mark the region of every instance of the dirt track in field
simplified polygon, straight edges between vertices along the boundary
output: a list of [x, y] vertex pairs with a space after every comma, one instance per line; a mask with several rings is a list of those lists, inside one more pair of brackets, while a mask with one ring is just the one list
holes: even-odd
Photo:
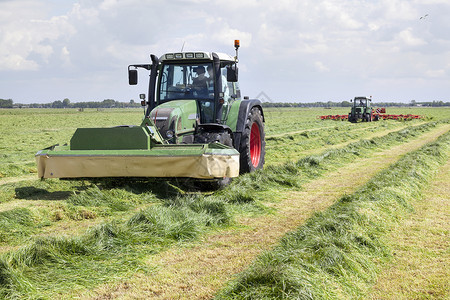
[[147, 263], [156, 270], [150, 275], [138, 274], [129, 280], [102, 286], [97, 289], [82, 296], [82, 298], [90, 297], [94, 299], [140, 299], [144, 298], [159, 299], [209, 299], [231, 279], [233, 275], [242, 271], [252, 262], [259, 253], [274, 246], [284, 234], [293, 230], [303, 223], [315, 212], [324, 210], [345, 194], [350, 194], [366, 182], [375, 174], [396, 161], [404, 154], [417, 149], [425, 144], [434, 140], [439, 136], [450, 130], [450, 125], [446, 125], [437, 128], [415, 140], [374, 154], [369, 158], [359, 160], [355, 163], [349, 164], [335, 172], [327, 173], [320, 178], [304, 185], [302, 192], [288, 192], [284, 194], [284, 200], [270, 205], [277, 209], [275, 214], [252, 218], [241, 218], [237, 220], [240, 227], [208, 235], [193, 246], [182, 248], [177, 247], [154, 256], [150, 256]]

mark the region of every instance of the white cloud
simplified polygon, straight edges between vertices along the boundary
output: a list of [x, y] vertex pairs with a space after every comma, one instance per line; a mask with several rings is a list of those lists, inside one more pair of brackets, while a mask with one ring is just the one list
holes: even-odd
[[436, 78], [441, 78], [445, 77], [446, 73], [446, 70], [442, 69], [438, 70], [429, 70], [425, 72], [425, 74], [427, 77]]
[[0, 20], [0, 25], [2, 29], [0, 32], [0, 70], [39, 70], [41, 62], [48, 63], [50, 58], [54, 53], [55, 41], [61, 38], [66, 38], [74, 33], [74, 28], [69, 24], [67, 16], [55, 16], [48, 19], [43, 18], [43, 12], [44, 8], [41, 6], [31, 5], [34, 10], [21, 12], [15, 3], [5, 2], [7, 3], [0, 3], [6, 11], [19, 10], [18, 14], [12, 14]]
[[420, 14], [417, 9], [417, 5], [410, 1], [402, 0], [381, 0], [379, 6], [383, 14], [382, 16], [388, 20], [393, 21], [416, 20]]
[[414, 35], [411, 28], [407, 28], [399, 33], [398, 36], [400, 43], [404, 44], [407, 46], [413, 46], [411, 47], [417, 46], [421, 46], [426, 44], [427, 43], [423, 40], [415, 36]]
[[83, 7], [78, 3], [74, 3], [72, 10], [68, 13], [69, 16], [79, 21], [81, 21], [88, 25], [93, 26], [97, 25], [101, 22], [98, 19], [99, 14], [98, 9], [91, 7]]
[[[224, 52], [234, 55], [233, 39], [240, 39], [241, 86], [246, 94], [258, 94], [262, 88], [276, 100], [294, 99], [299, 94], [283, 87], [288, 81], [297, 86], [302, 85], [302, 95], [307, 99], [327, 98], [327, 92], [333, 90], [333, 97], [342, 94], [343, 99], [351, 98], [356, 83], [386, 90], [386, 84], [398, 82], [407, 82], [409, 78], [422, 78], [420, 89], [432, 84], [434, 93], [450, 94], [448, 84], [437, 89], [436, 80], [450, 80], [450, 22], [448, 18], [450, 7], [448, 0], [370, 0], [282, 0], [275, 2], [267, 0], [187, 0], [165, 1], [117, 0], [91, 1], [87, 0], [47, 1], [16, 0], [0, 2], [0, 90], [16, 101], [28, 98], [14, 89], [14, 79], [7, 72], [33, 71], [33, 73], [19, 73], [38, 78], [70, 78], [72, 84], [80, 83], [78, 89], [58, 84], [71, 97], [101, 98], [105, 92], [96, 87], [105, 87], [119, 98], [129, 98], [130, 89], [126, 86], [125, 69], [128, 64], [148, 62], [150, 52], [160, 56], [163, 52], [179, 51], [184, 43], [185, 49]], [[39, 88], [49, 94], [56, 93], [53, 85]], [[418, 19], [425, 14], [429, 14], [425, 23]], [[407, 95], [399, 89], [398, 95]], [[85, 80], [87, 73], [91, 80]]]
[[61, 54], [60, 54], [63, 65], [67, 68], [72, 68], [73, 66], [70, 57], [70, 52], [66, 46], [63, 46], [61, 50]]
[[319, 72], [328, 72], [331, 70], [327, 67], [326, 67], [324, 63], [320, 61], [318, 61], [314, 63]]

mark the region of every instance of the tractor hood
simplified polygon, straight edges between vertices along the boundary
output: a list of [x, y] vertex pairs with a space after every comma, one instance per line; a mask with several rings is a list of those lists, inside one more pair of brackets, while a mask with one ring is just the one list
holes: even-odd
[[159, 105], [151, 111], [150, 118], [155, 124], [164, 139], [174, 141], [179, 135], [192, 134], [195, 130], [196, 124], [199, 117], [197, 102], [196, 100], [174, 100]]

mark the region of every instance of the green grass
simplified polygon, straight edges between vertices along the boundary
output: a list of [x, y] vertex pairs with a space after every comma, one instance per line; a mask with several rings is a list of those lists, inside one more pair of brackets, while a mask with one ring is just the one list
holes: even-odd
[[[417, 137], [443, 122], [443, 117], [435, 117], [438, 121], [416, 126], [371, 140], [362, 140], [340, 148], [327, 150], [319, 155], [309, 156], [297, 161], [289, 161], [277, 166], [268, 164], [265, 170], [239, 177], [228, 188], [212, 193], [198, 193], [189, 181], [169, 180], [165, 181], [145, 180], [116, 180], [86, 181], [36, 180], [12, 181], [0, 185], [0, 208], [5, 217], [5, 226], [0, 228], [1, 246], [22, 246], [0, 255], [0, 294], [4, 297], [53, 298], [69, 289], [74, 290], [91, 288], [103, 283], [126, 278], [138, 272], [151, 272], [151, 268], [143, 263], [145, 257], [182, 243], [188, 243], [209, 232], [232, 225], [235, 217], [239, 215], [258, 215], [270, 212], [264, 203], [277, 200], [280, 191], [301, 188], [302, 184], [324, 173], [366, 156], [378, 149], [385, 149]], [[15, 127], [8, 129], [8, 143], [4, 138], [0, 143], [11, 161], [10, 166], [18, 165], [20, 175], [29, 172], [25, 164], [34, 165], [33, 155], [39, 149], [52, 144], [66, 142], [77, 127], [112, 126], [119, 124], [139, 124], [142, 111], [90, 111], [86, 112], [69, 111], [67, 115], [58, 110], [44, 110], [36, 112], [33, 118], [23, 111], [9, 115], [0, 110], [0, 120], [8, 119]], [[280, 134], [293, 129], [289, 122], [298, 126], [295, 130], [314, 129], [305, 133], [292, 134], [292, 141], [297, 142], [303, 139], [320, 141], [314, 147], [321, 148], [327, 141], [337, 143], [350, 137], [359, 140], [365, 130], [380, 131], [398, 128], [397, 123], [357, 124], [357, 128], [348, 123], [318, 121], [310, 111], [296, 110], [267, 110], [266, 115], [267, 131], [272, 134]], [[16, 151], [10, 140], [23, 135], [22, 151]], [[267, 140], [267, 144], [274, 149], [285, 136]], [[60, 227], [78, 227], [62, 233], [57, 232]], [[16, 176], [5, 171], [4, 178]], [[53, 230], [57, 231], [50, 237], [46, 236]], [[90, 225], [91, 229], [87, 231], [82, 228]]]
[[15, 239], [31, 236], [30, 235], [35, 232], [34, 228], [35, 222], [34, 217], [32, 213], [29, 209], [25, 208], [16, 208], [9, 210], [0, 212], [0, 245], [6, 243], [13, 243]]
[[[138, 212], [123, 222], [113, 221], [97, 225], [78, 237], [44, 237], [36, 238], [32, 243], [3, 255], [0, 261], [0, 278], [5, 284], [0, 289], [0, 296], [5, 297], [11, 297], [16, 294], [22, 297], [29, 295], [38, 294], [43, 298], [51, 298], [57, 293], [68, 289], [87, 288], [95, 286], [102, 282], [112, 281], [116, 276], [127, 277], [129, 273], [149, 270], [142, 262], [142, 258], [152, 253], [156, 253], [175, 243], [190, 241], [211, 228], [227, 225], [231, 220], [223, 202], [215, 200], [190, 196], [168, 200], [164, 204], [151, 206]], [[18, 282], [28, 282], [26, 287]]]
[[378, 271], [377, 262], [388, 259], [391, 255], [384, 239], [388, 231], [397, 225], [399, 218], [412, 212], [411, 200], [421, 197], [422, 191], [440, 165], [446, 162], [449, 152], [450, 136], [448, 132], [438, 140], [404, 156], [401, 160], [377, 175], [368, 183], [352, 195], [345, 196], [337, 203], [325, 211], [310, 218], [305, 225], [284, 237], [276, 248], [260, 256], [255, 263], [224, 290], [217, 295], [216, 299], [344, 299], [361, 298], [373, 284]]
[[390, 231], [386, 240], [395, 255], [392, 260], [380, 266], [382, 275], [378, 277], [377, 282], [365, 299], [447, 299], [450, 293], [449, 286], [450, 269], [442, 267], [443, 263], [450, 261], [448, 217], [450, 213], [450, 207], [447, 202], [450, 192], [450, 163], [448, 159], [446, 165], [440, 168], [439, 172], [432, 181], [431, 185], [424, 190], [422, 197], [412, 202], [415, 213], [400, 220], [400, 224]]

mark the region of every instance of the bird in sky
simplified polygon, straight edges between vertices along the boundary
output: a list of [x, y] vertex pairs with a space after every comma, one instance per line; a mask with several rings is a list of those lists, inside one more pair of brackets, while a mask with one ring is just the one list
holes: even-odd
[[426, 19], [428, 16], [428, 14], [423, 15], [425, 16], [420, 17], [420, 20]]

